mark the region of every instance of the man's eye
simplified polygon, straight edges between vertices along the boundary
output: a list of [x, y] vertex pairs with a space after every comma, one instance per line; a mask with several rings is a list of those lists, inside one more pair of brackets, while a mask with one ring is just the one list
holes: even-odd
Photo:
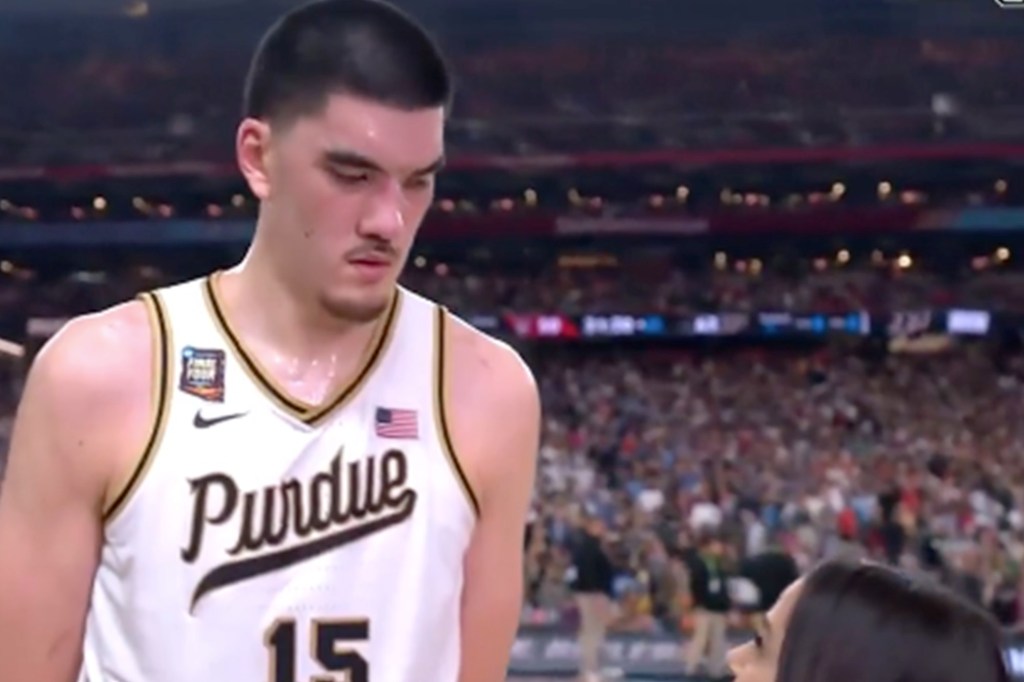
[[406, 186], [409, 189], [428, 189], [433, 183], [433, 177], [419, 177], [407, 181]]
[[369, 175], [366, 173], [355, 173], [332, 170], [331, 174], [334, 179], [343, 184], [352, 185], [362, 184], [369, 181]]

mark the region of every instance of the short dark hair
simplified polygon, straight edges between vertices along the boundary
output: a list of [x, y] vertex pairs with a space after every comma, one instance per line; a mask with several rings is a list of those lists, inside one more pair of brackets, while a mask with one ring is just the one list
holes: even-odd
[[1008, 682], [1009, 678], [1003, 659], [1000, 630], [987, 614], [941, 587], [881, 565], [832, 561], [820, 565], [807, 577], [794, 608], [783, 640], [777, 682], [965, 682]]
[[346, 94], [407, 110], [450, 106], [453, 88], [448, 67], [438, 47], [425, 29], [403, 11], [381, 0], [317, 0], [288, 12], [270, 28], [256, 50], [245, 84], [243, 116], [275, 121], [292, 119], [321, 112], [331, 94]]

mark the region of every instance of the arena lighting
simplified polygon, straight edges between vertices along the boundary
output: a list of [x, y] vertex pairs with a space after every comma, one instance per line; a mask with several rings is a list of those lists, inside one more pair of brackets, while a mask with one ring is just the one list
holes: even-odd
[[124, 6], [123, 12], [127, 17], [137, 19], [143, 18], [149, 15], [150, 11], [150, 5], [144, 0], [132, 0]]
[[24, 346], [8, 340], [0, 338], [0, 354], [1, 354], [17, 358], [22, 358], [25, 354], [25, 350]]

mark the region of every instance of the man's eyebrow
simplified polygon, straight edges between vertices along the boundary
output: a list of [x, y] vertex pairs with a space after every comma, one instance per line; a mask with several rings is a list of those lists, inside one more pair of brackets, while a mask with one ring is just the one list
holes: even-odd
[[356, 152], [346, 150], [332, 149], [324, 152], [323, 157], [325, 163], [334, 166], [342, 166], [366, 170], [383, 171], [382, 166], [372, 159]]
[[[324, 162], [328, 165], [346, 167], [379, 172], [385, 172], [383, 167], [373, 159], [353, 151], [336, 149], [326, 151], [323, 156]], [[414, 177], [435, 174], [443, 168], [447, 160], [443, 154], [425, 167], [413, 171], [410, 175]]]
[[420, 176], [436, 174], [443, 169], [446, 163], [446, 157], [442, 154], [430, 164], [420, 169], [416, 170], [411, 174], [414, 176]]

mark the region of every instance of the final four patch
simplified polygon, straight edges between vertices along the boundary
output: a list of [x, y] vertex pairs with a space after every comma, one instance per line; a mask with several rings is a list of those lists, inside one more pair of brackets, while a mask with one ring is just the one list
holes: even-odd
[[225, 372], [226, 358], [225, 351], [218, 349], [202, 349], [190, 347], [185, 347], [182, 352], [182, 368], [179, 384], [179, 388], [182, 392], [196, 396], [204, 400], [215, 402], [223, 402], [225, 390]]

